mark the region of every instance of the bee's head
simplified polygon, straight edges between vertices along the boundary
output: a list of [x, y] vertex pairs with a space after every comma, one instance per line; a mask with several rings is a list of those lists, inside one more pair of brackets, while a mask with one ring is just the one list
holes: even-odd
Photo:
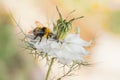
[[51, 39], [57, 40], [57, 36], [55, 34], [51, 33], [49, 35]]
[[39, 34], [39, 33], [41, 29], [40, 27], [36, 27], [33, 31], [34, 36], [35, 35]]

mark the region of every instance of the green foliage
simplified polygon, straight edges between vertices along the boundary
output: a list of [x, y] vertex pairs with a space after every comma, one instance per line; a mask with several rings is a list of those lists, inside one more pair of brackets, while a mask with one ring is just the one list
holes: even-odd
[[120, 34], [120, 10], [118, 11], [113, 12], [110, 14], [109, 23], [109, 28], [113, 33]]
[[0, 4], [0, 12], [1, 10], [0, 15], [0, 80], [29, 80], [28, 77], [28, 75], [32, 74], [27, 72], [33, 71], [30, 69], [34, 69], [32, 68], [36, 66], [33, 65], [35, 65], [32, 59], [29, 55], [29, 54], [26, 55], [25, 53], [18, 51], [20, 47], [21, 46], [17, 46], [16, 42], [17, 44], [17, 41], [16, 36], [14, 32], [14, 30], [15, 26], [12, 24], [11, 15], [8, 13], [7, 12], [4, 8], [4, 6], [3, 8]]
[[15, 44], [13, 43], [15, 43], [13, 35], [13, 28], [12, 30], [13, 26], [10, 21], [10, 17], [9, 19], [8, 15], [4, 15], [5, 16], [4, 18], [3, 15], [2, 15], [0, 15], [0, 16], [2, 16], [3, 18], [0, 19], [1, 23], [0, 21], [0, 58], [2, 59], [6, 59], [12, 56], [15, 52]]
[[[68, 20], [64, 19], [63, 18], [57, 6], [56, 8], [59, 15], [59, 19], [58, 19], [56, 24], [54, 23], [53, 22], [54, 30], [53, 28], [54, 31], [57, 35], [58, 40], [61, 41], [65, 38], [67, 34], [72, 28], [72, 22], [78, 19], [83, 18], [83, 16], [71, 19], [67, 21]], [[72, 13], [72, 12], [71, 11], [71, 13]]]

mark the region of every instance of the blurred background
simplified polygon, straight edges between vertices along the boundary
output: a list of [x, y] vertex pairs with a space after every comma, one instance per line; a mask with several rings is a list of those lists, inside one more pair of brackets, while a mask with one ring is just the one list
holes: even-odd
[[[34, 27], [34, 23], [35, 21], [39, 21], [44, 25], [49, 27], [53, 27], [51, 26], [51, 22], [56, 20], [58, 17], [57, 10], [56, 12], [55, 6], [57, 5], [59, 8], [63, 16], [66, 17], [69, 12], [73, 10], [76, 10], [76, 12], [72, 14], [69, 18], [81, 16], [86, 16], [82, 19], [78, 20], [73, 23], [73, 30], [77, 27], [79, 26], [81, 31], [79, 32], [81, 32], [80, 36], [85, 40], [90, 41], [88, 40], [93, 40], [94, 44], [91, 47], [91, 55], [90, 59], [93, 64], [93, 66], [89, 67], [84, 67], [79, 71], [75, 73], [80, 75], [78, 76], [68, 78], [70, 79], [65, 78], [64, 80], [120, 80], [120, 54], [120, 0], [0, 0], [1, 4], [4, 5], [4, 8], [0, 7], [2, 12], [6, 9], [9, 13], [9, 11], [12, 12], [16, 20], [20, 25], [24, 31], [26, 33]], [[0, 21], [3, 21], [3, 18], [1, 18]], [[3, 16], [4, 15], [0, 16], [3, 17]], [[0, 73], [1, 75], [1, 70]]]

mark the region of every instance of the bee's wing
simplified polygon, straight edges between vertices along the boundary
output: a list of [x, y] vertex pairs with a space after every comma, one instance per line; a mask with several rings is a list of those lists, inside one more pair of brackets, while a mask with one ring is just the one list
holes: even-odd
[[43, 27], [44, 25], [38, 21], [35, 21], [36, 28], [37, 27]]

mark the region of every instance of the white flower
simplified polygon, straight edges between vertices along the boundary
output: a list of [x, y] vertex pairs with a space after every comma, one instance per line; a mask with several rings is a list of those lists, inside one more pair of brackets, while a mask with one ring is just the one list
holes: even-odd
[[68, 63], [72, 63], [70, 62], [75, 61], [79, 62], [84, 61], [83, 56], [88, 55], [88, 53], [84, 48], [84, 46], [89, 46], [90, 44], [90, 42], [87, 42], [81, 39], [78, 34], [68, 34], [64, 40], [62, 44], [59, 42], [52, 40], [48, 40], [50, 39], [46, 40], [44, 37], [40, 43], [38, 39], [34, 44], [33, 42], [33, 44], [35, 48], [39, 51], [41, 51], [48, 54], [49, 55], [57, 58], [60, 62], [65, 64]]

